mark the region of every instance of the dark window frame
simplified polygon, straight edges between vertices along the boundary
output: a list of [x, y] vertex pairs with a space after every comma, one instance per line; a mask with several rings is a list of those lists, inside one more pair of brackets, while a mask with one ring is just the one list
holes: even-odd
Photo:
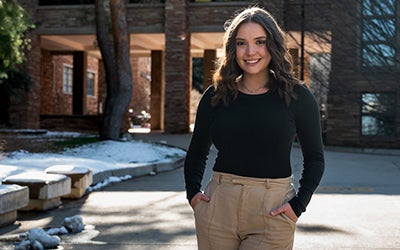
[[[73, 92], [73, 68], [71, 65], [65, 64], [63, 66], [63, 79], [62, 86], [64, 95], [65, 94], [72, 94]], [[66, 72], [67, 71], [69, 72]]]
[[[399, 4], [399, 0], [363, 0], [361, 8], [362, 25], [361, 26], [361, 39], [360, 37], [361, 44], [361, 57], [360, 55], [361, 66], [365, 68], [376, 67], [380, 68], [385, 67], [398, 67], [398, 62], [399, 52], [396, 45], [398, 43], [399, 31], [398, 22]], [[386, 9], [382, 6], [387, 6], [382, 3], [389, 3], [391, 9]], [[366, 9], [369, 3], [371, 9]], [[376, 6], [380, 6], [383, 8], [380, 8]]]
[[[360, 135], [365, 138], [374, 137], [384, 137], [393, 138], [397, 136], [396, 129], [397, 119], [396, 112], [397, 100], [396, 91], [382, 91], [380, 92], [362, 92], [360, 95]], [[379, 133], [371, 133], [373, 132], [365, 133], [369, 130], [364, 130], [364, 117], [374, 118], [376, 121], [391, 122], [391, 124], [386, 124], [386, 128], [379, 127], [375, 129]], [[379, 97], [374, 97], [377, 99], [381, 96], [386, 103], [386, 105], [373, 105], [368, 107], [364, 100], [364, 95], [374, 95]]]
[[[92, 97], [96, 97], [96, 73], [92, 71], [87, 71], [87, 81], [86, 92], [87, 96]], [[91, 78], [88, 76], [90, 75], [94, 76]], [[90, 83], [91, 81], [91, 86], [90, 87]], [[90, 79], [91, 79], [93, 80], [90, 81]]]

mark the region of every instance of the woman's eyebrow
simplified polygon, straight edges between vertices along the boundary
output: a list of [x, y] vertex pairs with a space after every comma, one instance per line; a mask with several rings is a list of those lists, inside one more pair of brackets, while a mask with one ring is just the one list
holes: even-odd
[[[267, 39], [267, 36], [261, 36], [253, 38], [253, 40], [262, 39]], [[237, 37], [234, 39], [239, 40], [247, 40], [244, 38]]]

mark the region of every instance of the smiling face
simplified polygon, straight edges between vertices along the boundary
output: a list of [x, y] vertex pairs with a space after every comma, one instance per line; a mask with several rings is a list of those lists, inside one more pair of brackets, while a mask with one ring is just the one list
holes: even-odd
[[266, 46], [267, 36], [265, 31], [262, 26], [257, 23], [250, 22], [248, 23], [243, 23], [239, 28], [235, 39], [236, 49], [236, 60], [239, 66], [243, 70], [243, 74], [245, 77], [252, 76], [252, 77], [257, 76], [265, 77], [268, 73], [268, 68], [271, 60], [271, 56]]

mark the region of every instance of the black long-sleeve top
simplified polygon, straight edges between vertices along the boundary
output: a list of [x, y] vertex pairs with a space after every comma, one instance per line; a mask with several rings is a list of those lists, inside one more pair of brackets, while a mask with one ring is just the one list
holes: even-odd
[[296, 85], [293, 91], [297, 99], [292, 99], [288, 107], [277, 91], [271, 90], [263, 94], [249, 95], [239, 91], [237, 99], [227, 106], [222, 104], [212, 107], [210, 102], [214, 92], [214, 87], [209, 87], [202, 96], [198, 107], [195, 125], [190, 145], [185, 160], [184, 168], [187, 196], [189, 201], [200, 191], [205, 167], [211, 144], [214, 144], [218, 152], [213, 169], [214, 171], [250, 177], [263, 178], [284, 178], [292, 175], [290, 156], [292, 145], [296, 135], [300, 143], [303, 156], [303, 169], [297, 194], [289, 203], [298, 217], [304, 212], [310, 200], [322, 177], [324, 170], [324, 161], [323, 146], [321, 137], [320, 116], [319, 109], [314, 97], [308, 89], [301, 85]]

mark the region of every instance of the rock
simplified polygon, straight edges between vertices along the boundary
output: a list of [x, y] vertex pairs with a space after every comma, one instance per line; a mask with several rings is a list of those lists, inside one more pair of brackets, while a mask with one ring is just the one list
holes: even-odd
[[68, 230], [63, 226], [59, 228], [59, 235], [62, 234], [68, 234]]
[[60, 238], [57, 236], [52, 236], [46, 233], [43, 229], [39, 228], [34, 228], [29, 230], [29, 239], [31, 242], [38, 241], [42, 244], [44, 248], [56, 248], [60, 243]]
[[81, 216], [77, 215], [73, 216], [64, 218], [63, 226], [70, 232], [77, 233], [83, 231], [84, 227], [83, 221]]
[[44, 250], [44, 246], [38, 241], [37, 240], [33, 242], [32, 245], [32, 249], [35, 250]]
[[28, 240], [24, 240], [18, 244], [14, 249], [15, 250], [30, 250], [31, 248], [31, 242]]
[[68, 230], [63, 226], [64, 227], [56, 228], [51, 228], [46, 231], [47, 234], [52, 235], [57, 235], [68, 234]]

